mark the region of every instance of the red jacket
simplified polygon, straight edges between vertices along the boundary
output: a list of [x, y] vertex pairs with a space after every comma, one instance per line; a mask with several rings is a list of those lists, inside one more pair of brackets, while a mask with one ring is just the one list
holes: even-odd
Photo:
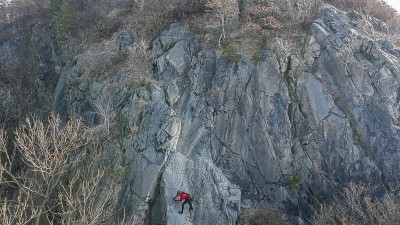
[[[176, 202], [180, 202], [185, 199], [190, 200], [191, 198], [192, 197], [188, 194], [183, 192], [184, 193], [178, 194], [176, 194], [176, 196], [174, 198]], [[179, 196], [181, 198], [177, 200], [175, 198]]]

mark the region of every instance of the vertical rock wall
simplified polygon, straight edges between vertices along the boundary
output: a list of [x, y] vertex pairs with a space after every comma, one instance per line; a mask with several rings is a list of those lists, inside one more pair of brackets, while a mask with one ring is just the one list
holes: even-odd
[[[257, 64], [246, 62], [232, 63], [219, 56], [212, 45], [200, 46], [187, 28], [180, 25], [174, 25], [154, 42], [153, 49], [155, 60], [153, 81], [146, 86], [134, 90], [117, 85], [112, 89], [89, 83], [86, 90], [83, 84], [67, 83], [76, 75], [66, 73], [84, 65], [79, 62], [66, 71], [65, 77], [66, 83], [65, 91], [70, 97], [69, 105], [74, 116], [88, 109], [84, 102], [86, 93], [97, 90], [98, 96], [106, 95], [117, 96], [118, 115], [126, 122], [122, 125], [128, 132], [123, 136], [124, 166], [127, 170], [120, 202], [129, 218], [136, 215], [145, 224], [235, 224], [241, 211], [261, 206], [265, 202], [281, 202], [290, 215], [308, 218], [311, 214], [311, 204], [322, 200], [351, 181], [363, 181], [376, 185], [383, 194], [388, 183], [397, 181], [400, 139], [399, 128], [399, 51], [392, 48], [384, 51], [372, 35], [358, 27], [365, 19], [354, 14], [341, 12], [330, 6], [323, 6], [320, 10], [320, 19], [313, 23], [310, 35], [301, 55], [291, 54], [292, 50], [278, 44], [273, 50], [265, 51]], [[172, 200], [178, 189], [194, 195], [194, 211], [189, 215], [187, 205], [183, 215], [177, 214], [181, 206]], [[111, 79], [116, 84], [121, 84], [115, 77]]]

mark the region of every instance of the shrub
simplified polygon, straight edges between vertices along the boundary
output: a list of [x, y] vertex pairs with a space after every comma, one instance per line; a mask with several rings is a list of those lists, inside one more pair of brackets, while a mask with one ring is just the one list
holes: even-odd
[[260, 54], [258, 53], [254, 53], [251, 58], [251, 61], [255, 64], [260, 61]]
[[297, 174], [293, 174], [292, 177], [287, 180], [286, 183], [288, 185], [292, 188], [294, 189], [298, 189], [300, 188], [300, 184], [301, 180], [299, 176]]
[[390, 191], [382, 197], [375, 197], [376, 190], [364, 184], [357, 184], [351, 183], [344, 189], [343, 193], [338, 191], [339, 195], [334, 197], [333, 202], [324, 204], [322, 204], [314, 213], [313, 220], [314, 224], [324, 224], [328, 225], [333, 224], [363, 224], [367, 225], [382, 224], [399, 224], [400, 220], [400, 200], [399, 195], [392, 191]]
[[235, 63], [239, 62], [242, 58], [242, 55], [238, 53], [237, 52], [237, 51], [232, 45], [228, 44], [228, 46], [227, 44], [223, 50], [222, 55], [222, 56], [228, 60], [230, 62]]
[[135, 22], [139, 22], [144, 25], [144, 30], [146, 39], [151, 40], [155, 38], [160, 35], [162, 31], [166, 29], [171, 23], [175, 22], [180, 21], [184, 18], [192, 14], [201, 13], [206, 9], [205, 5], [206, 1], [204, 0], [199, 0], [195, 1], [189, 0], [150, 0], [144, 1], [142, 0], [139, 6], [140, 11], [136, 12], [137, 16], [135, 16]]

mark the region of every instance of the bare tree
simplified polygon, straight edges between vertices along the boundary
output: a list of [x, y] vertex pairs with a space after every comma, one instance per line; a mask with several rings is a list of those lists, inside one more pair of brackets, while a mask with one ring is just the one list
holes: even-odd
[[116, 107], [114, 104], [113, 100], [110, 96], [106, 97], [102, 96], [98, 98], [91, 101], [92, 105], [96, 108], [96, 113], [100, 116], [103, 121], [103, 125], [105, 126], [107, 136], [109, 136], [110, 132], [110, 127], [113, 122], [114, 122], [116, 115]]
[[37, 215], [34, 216], [34, 224], [39, 225], [42, 215], [46, 214], [51, 200], [51, 196], [57, 188], [63, 175], [79, 160], [79, 156], [74, 158], [72, 153], [85, 143], [80, 137], [81, 129], [81, 123], [77, 122], [68, 122], [65, 128], [61, 128], [61, 122], [59, 118], [53, 117], [47, 126], [36, 119], [27, 119], [24, 125], [16, 131], [15, 136], [16, 147], [18, 152], [21, 156], [24, 163], [28, 169], [15, 174], [12, 169], [15, 162], [9, 155], [6, 149], [2, 148], [1, 150], [6, 159], [4, 163], [1, 167], [2, 172], [5, 173], [18, 188], [25, 193], [25, 197], [35, 204], [33, 208]]
[[27, 197], [25, 193], [21, 191], [16, 193], [18, 194], [15, 196], [13, 201], [5, 199], [1, 199], [0, 206], [1, 207], [0, 212], [0, 220], [1, 224], [6, 225], [21, 225], [26, 224], [33, 220], [35, 217], [39, 216], [37, 209], [30, 207], [32, 205], [31, 198]]
[[[7, 148], [7, 138], [4, 130], [0, 130], [0, 187], [2, 191], [9, 190], [7, 195], [1, 196], [0, 207], [0, 223], [5, 225], [36, 224], [109, 224], [110, 220], [116, 211], [116, 197], [119, 190], [116, 184], [110, 181], [105, 175], [110, 166], [102, 164], [102, 154], [96, 154], [96, 157], [88, 159], [88, 155], [95, 149], [102, 148], [85, 135], [81, 121], [72, 121], [62, 124], [59, 117], [52, 116], [46, 125], [37, 119], [27, 119], [24, 125], [15, 132], [16, 153]], [[18, 163], [16, 159], [17, 155], [23, 159], [23, 169], [15, 169]], [[92, 163], [84, 163], [89, 159]]]
[[226, 8], [228, 3], [227, 0], [209, 0], [207, 4], [207, 6], [211, 8], [216, 10], [217, 17], [220, 19], [221, 27], [221, 34], [218, 40], [218, 46], [221, 46], [221, 41], [224, 41], [226, 38], [226, 33], [225, 29], [227, 12]]
[[5, 85], [0, 84], [0, 126], [4, 128], [11, 121], [18, 118], [21, 114], [22, 111], [21, 106], [18, 102], [17, 95], [13, 93], [13, 90]]
[[59, 201], [64, 204], [59, 204], [63, 207], [60, 214], [60, 224], [81, 224], [94, 225], [107, 223], [109, 219], [113, 216], [116, 209], [116, 201], [118, 190], [114, 182], [109, 186], [103, 188], [101, 183], [104, 178], [105, 170], [103, 169], [96, 169], [92, 168], [87, 172], [83, 173], [78, 171], [66, 186], [62, 186], [62, 189], [59, 194]]

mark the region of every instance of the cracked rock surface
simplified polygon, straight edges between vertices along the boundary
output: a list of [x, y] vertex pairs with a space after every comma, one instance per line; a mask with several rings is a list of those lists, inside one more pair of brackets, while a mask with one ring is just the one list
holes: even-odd
[[[219, 56], [212, 45], [200, 46], [187, 27], [174, 24], [153, 43], [153, 53], [155, 60], [153, 79], [148, 86], [135, 89], [122, 85], [118, 79], [120, 73], [108, 81], [117, 84], [111, 88], [93, 81], [83, 80], [74, 83], [75, 78], [85, 64], [84, 58], [66, 69], [59, 84], [62, 88], [55, 96], [70, 96], [64, 104], [70, 116], [83, 117], [87, 120], [96, 120], [89, 112], [93, 111], [87, 100], [91, 93], [98, 98], [111, 99], [119, 117], [123, 118], [126, 133], [121, 137], [124, 157], [121, 163], [126, 169], [124, 187], [119, 200], [130, 220], [136, 214], [144, 224], [236, 224], [242, 211], [259, 207], [265, 202], [281, 202], [292, 218], [310, 218], [312, 204], [316, 201], [322, 201], [334, 191], [352, 181], [364, 181], [376, 186], [384, 193], [389, 184], [398, 180], [400, 155], [399, 92], [400, 73], [399, 56], [394, 49], [384, 49], [371, 34], [356, 25], [368, 22], [359, 16], [340, 11], [327, 4], [320, 8], [320, 18], [314, 22], [302, 56], [291, 54], [291, 50], [278, 45], [274, 50], [265, 51], [257, 64], [244, 61], [232, 63]], [[183, 215], [177, 214], [181, 206], [172, 200], [177, 190], [182, 190], [194, 196], [194, 210], [190, 216], [187, 205]], [[133, 36], [124, 46], [134, 41]], [[376, 21], [370, 27], [378, 26]]]

